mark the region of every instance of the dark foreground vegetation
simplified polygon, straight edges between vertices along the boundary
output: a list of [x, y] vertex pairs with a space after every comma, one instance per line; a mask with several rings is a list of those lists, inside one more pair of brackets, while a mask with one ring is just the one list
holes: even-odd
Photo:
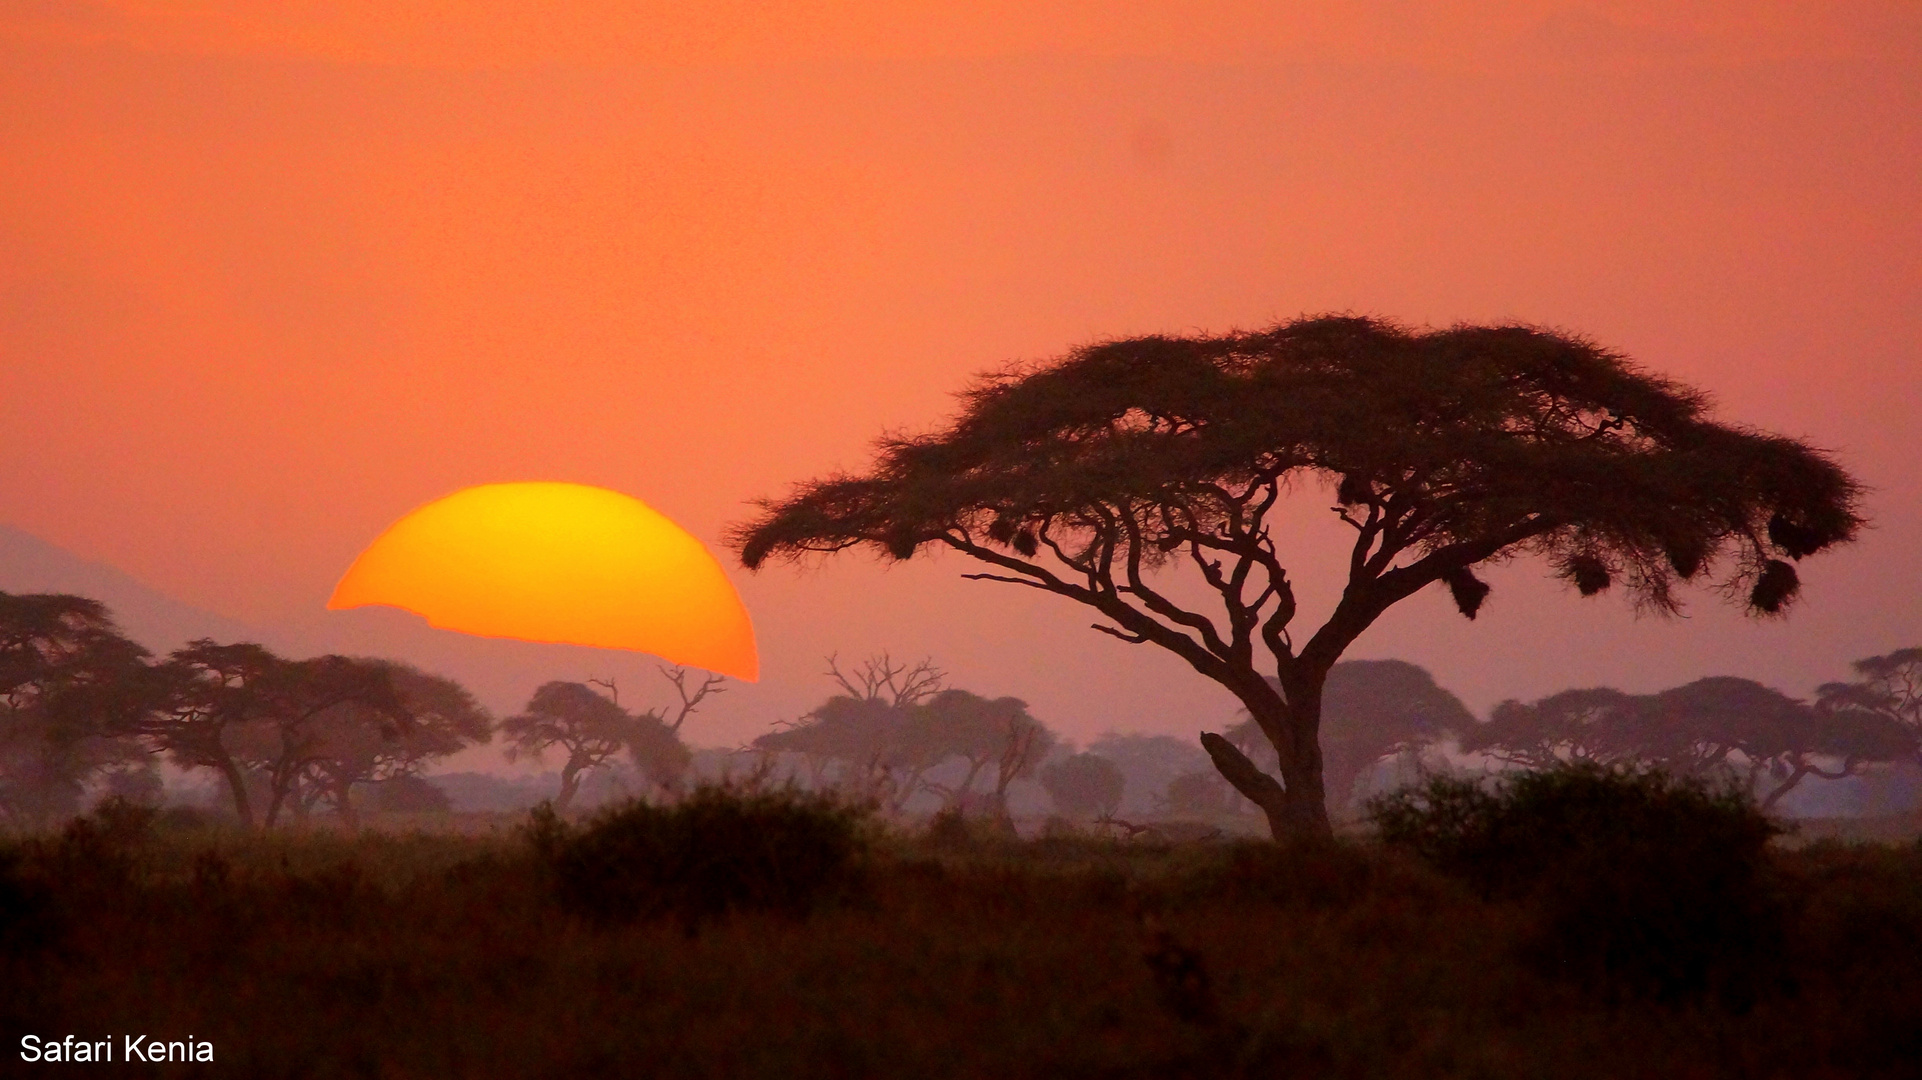
[[918, 833], [891, 830], [823, 796], [700, 791], [673, 807], [628, 806], [576, 824], [542, 813], [488, 836], [213, 832], [115, 802], [59, 832], [12, 842], [0, 860], [0, 1024], [11, 1069], [21, 1035], [193, 1039], [212, 1043], [215, 1064], [167, 1066], [172, 1075], [453, 1077], [680, 1076], [988, 1077], [1169, 1076], [1805, 1077], [1911, 1076], [1922, 1048], [1922, 852], [1914, 845], [1768, 844], [1770, 827], [1739, 799], [1648, 774], [1574, 770], [1488, 792], [1440, 782], [1377, 806], [1384, 838], [1290, 847], [1269, 844], [1148, 845], [1069, 835], [1022, 841], [950, 814]]

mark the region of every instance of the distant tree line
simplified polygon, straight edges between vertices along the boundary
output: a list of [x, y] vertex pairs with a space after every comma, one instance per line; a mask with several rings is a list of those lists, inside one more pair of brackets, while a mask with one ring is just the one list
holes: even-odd
[[[1854, 663], [1855, 681], [1827, 683], [1809, 700], [1798, 699], [1749, 679], [1717, 675], [1648, 695], [1601, 687], [1565, 690], [1531, 702], [1503, 701], [1481, 722], [1421, 668], [1401, 661], [1352, 661], [1334, 665], [1327, 684], [1322, 734], [1332, 813], [1341, 816], [1358, 808], [1365, 793], [1356, 788], [1363, 775], [1386, 759], [1450, 745], [1459, 752], [1530, 770], [1577, 763], [1657, 767], [1668, 774], [1742, 786], [1763, 809], [1773, 808], [1808, 778], [1841, 779], [1901, 763], [1922, 764], [1922, 648], [1909, 648]], [[1252, 751], [1257, 734], [1250, 721], [1230, 733]]]
[[[1821, 685], [1811, 700], [1801, 700], [1746, 678], [1710, 677], [1656, 693], [1636, 695], [1609, 688], [1568, 689], [1531, 702], [1505, 700], [1483, 721], [1421, 667], [1399, 660], [1344, 661], [1333, 666], [1326, 683], [1321, 734], [1331, 813], [1338, 819], [1355, 817], [1371, 793], [1369, 776], [1389, 762], [1403, 761], [1403, 782], [1444, 752], [1480, 758], [1503, 767], [1539, 770], [1580, 762], [1608, 766], [1652, 766], [1674, 776], [1737, 785], [1764, 809], [1772, 809], [1810, 777], [1842, 780], [1905, 763], [1922, 766], [1922, 647], [1856, 661], [1854, 680]], [[1040, 776], [1061, 814], [1091, 819], [1115, 813], [1126, 780], [1159, 790], [1151, 808], [1158, 817], [1216, 819], [1254, 810], [1186, 741], [1163, 736], [1108, 734], [1079, 755], [1044, 766]], [[1253, 720], [1245, 720], [1227, 736], [1253, 756], [1262, 744]]]
[[1632, 695], [1606, 688], [1568, 690], [1528, 704], [1509, 700], [1496, 708], [1489, 722], [1463, 731], [1460, 748], [1526, 767], [1543, 768], [1563, 763], [1648, 764], [1680, 776], [1737, 781], [1764, 809], [1773, 807], [1810, 776], [1834, 780], [1857, 775], [1874, 766], [1922, 761], [1922, 699], [1922, 649], [1909, 649], [1856, 662], [1857, 681], [1823, 684], [1811, 702], [1797, 699], [1748, 679], [1714, 676], [1654, 694]]
[[[111, 796], [153, 802], [163, 790], [158, 763], [214, 774], [244, 827], [270, 827], [325, 807], [350, 827], [357, 824], [355, 790], [369, 785], [401, 794], [402, 805], [445, 808], [445, 798], [419, 779], [426, 766], [466, 747], [491, 741], [496, 722], [458, 682], [390, 660], [332, 655], [289, 660], [257, 644], [198, 640], [159, 658], [125, 636], [100, 602], [68, 594], [0, 594], [0, 824], [28, 829], [78, 813], [89, 797]], [[678, 715], [625, 711], [611, 682], [606, 697], [581, 683], [551, 682], [537, 689], [525, 711], [499, 725], [513, 756], [565, 751], [559, 807], [567, 808], [583, 774], [624, 754], [662, 791], [674, 791], [691, 757], [678, 736], [680, 725], [702, 700], [721, 689], [718, 676], [691, 687], [685, 669], [662, 669], [681, 697]]]

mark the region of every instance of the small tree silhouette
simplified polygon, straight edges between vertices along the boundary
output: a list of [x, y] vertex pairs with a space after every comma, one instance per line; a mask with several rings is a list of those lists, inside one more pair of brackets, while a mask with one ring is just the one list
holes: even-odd
[[712, 692], [711, 685], [690, 694], [672, 673], [666, 675], [681, 693], [683, 707], [672, 728], [656, 712], [630, 713], [618, 704], [618, 689], [608, 684], [607, 696], [580, 682], [552, 681], [538, 687], [524, 711], [503, 721], [500, 730], [509, 742], [507, 752], [510, 760], [522, 755], [540, 756], [552, 747], [560, 747], [568, 756], [561, 769], [561, 788], [554, 801], [554, 810], [564, 812], [572, 806], [585, 772], [605, 766], [624, 751], [656, 785], [672, 790], [692, 759], [675, 730], [701, 698]]

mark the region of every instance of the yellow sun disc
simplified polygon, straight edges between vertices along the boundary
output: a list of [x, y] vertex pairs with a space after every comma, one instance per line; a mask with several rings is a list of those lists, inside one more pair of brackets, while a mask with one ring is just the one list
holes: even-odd
[[327, 602], [330, 610], [382, 604], [419, 614], [433, 626], [483, 636], [634, 650], [751, 681], [758, 678], [758, 656], [749, 616], [718, 562], [695, 537], [637, 499], [605, 489], [570, 483], [530, 482], [483, 485], [466, 489], [415, 510], [391, 526], [354, 561]]

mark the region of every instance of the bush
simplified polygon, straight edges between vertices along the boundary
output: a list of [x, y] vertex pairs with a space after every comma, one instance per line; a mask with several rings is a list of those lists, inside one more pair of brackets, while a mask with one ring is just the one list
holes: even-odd
[[690, 927], [733, 911], [770, 911], [799, 917], [851, 886], [855, 862], [865, 846], [865, 810], [827, 795], [792, 790], [746, 791], [704, 785], [678, 804], [663, 807], [634, 801], [602, 812], [577, 831], [566, 828], [551, 814], [534, 816], [529, 828], [530, 840], [552, 869], [563, 905], [594, 921], [613, 922], [672, 915]]
[[1409, 849], [1445, 873], [1464, 878], [1485, 896], [1534, 904], [1542, 921], [1529, 949], [1546, 971], [1598, 989], [1674, 1001], [1715, 992], [1736, 1008], [1751, 1003], [1780, 964], [1784, 932], [1782, 907], [1766, 879], [1764, 847], [1779, 830], [1737, 789], [1715, 789], [1656, 770], [1580, 765], [1516, 775], [1490, 790], [1462, 780], [1438, 778], [1369, 802], [1369, 813], [1385, 842]]

